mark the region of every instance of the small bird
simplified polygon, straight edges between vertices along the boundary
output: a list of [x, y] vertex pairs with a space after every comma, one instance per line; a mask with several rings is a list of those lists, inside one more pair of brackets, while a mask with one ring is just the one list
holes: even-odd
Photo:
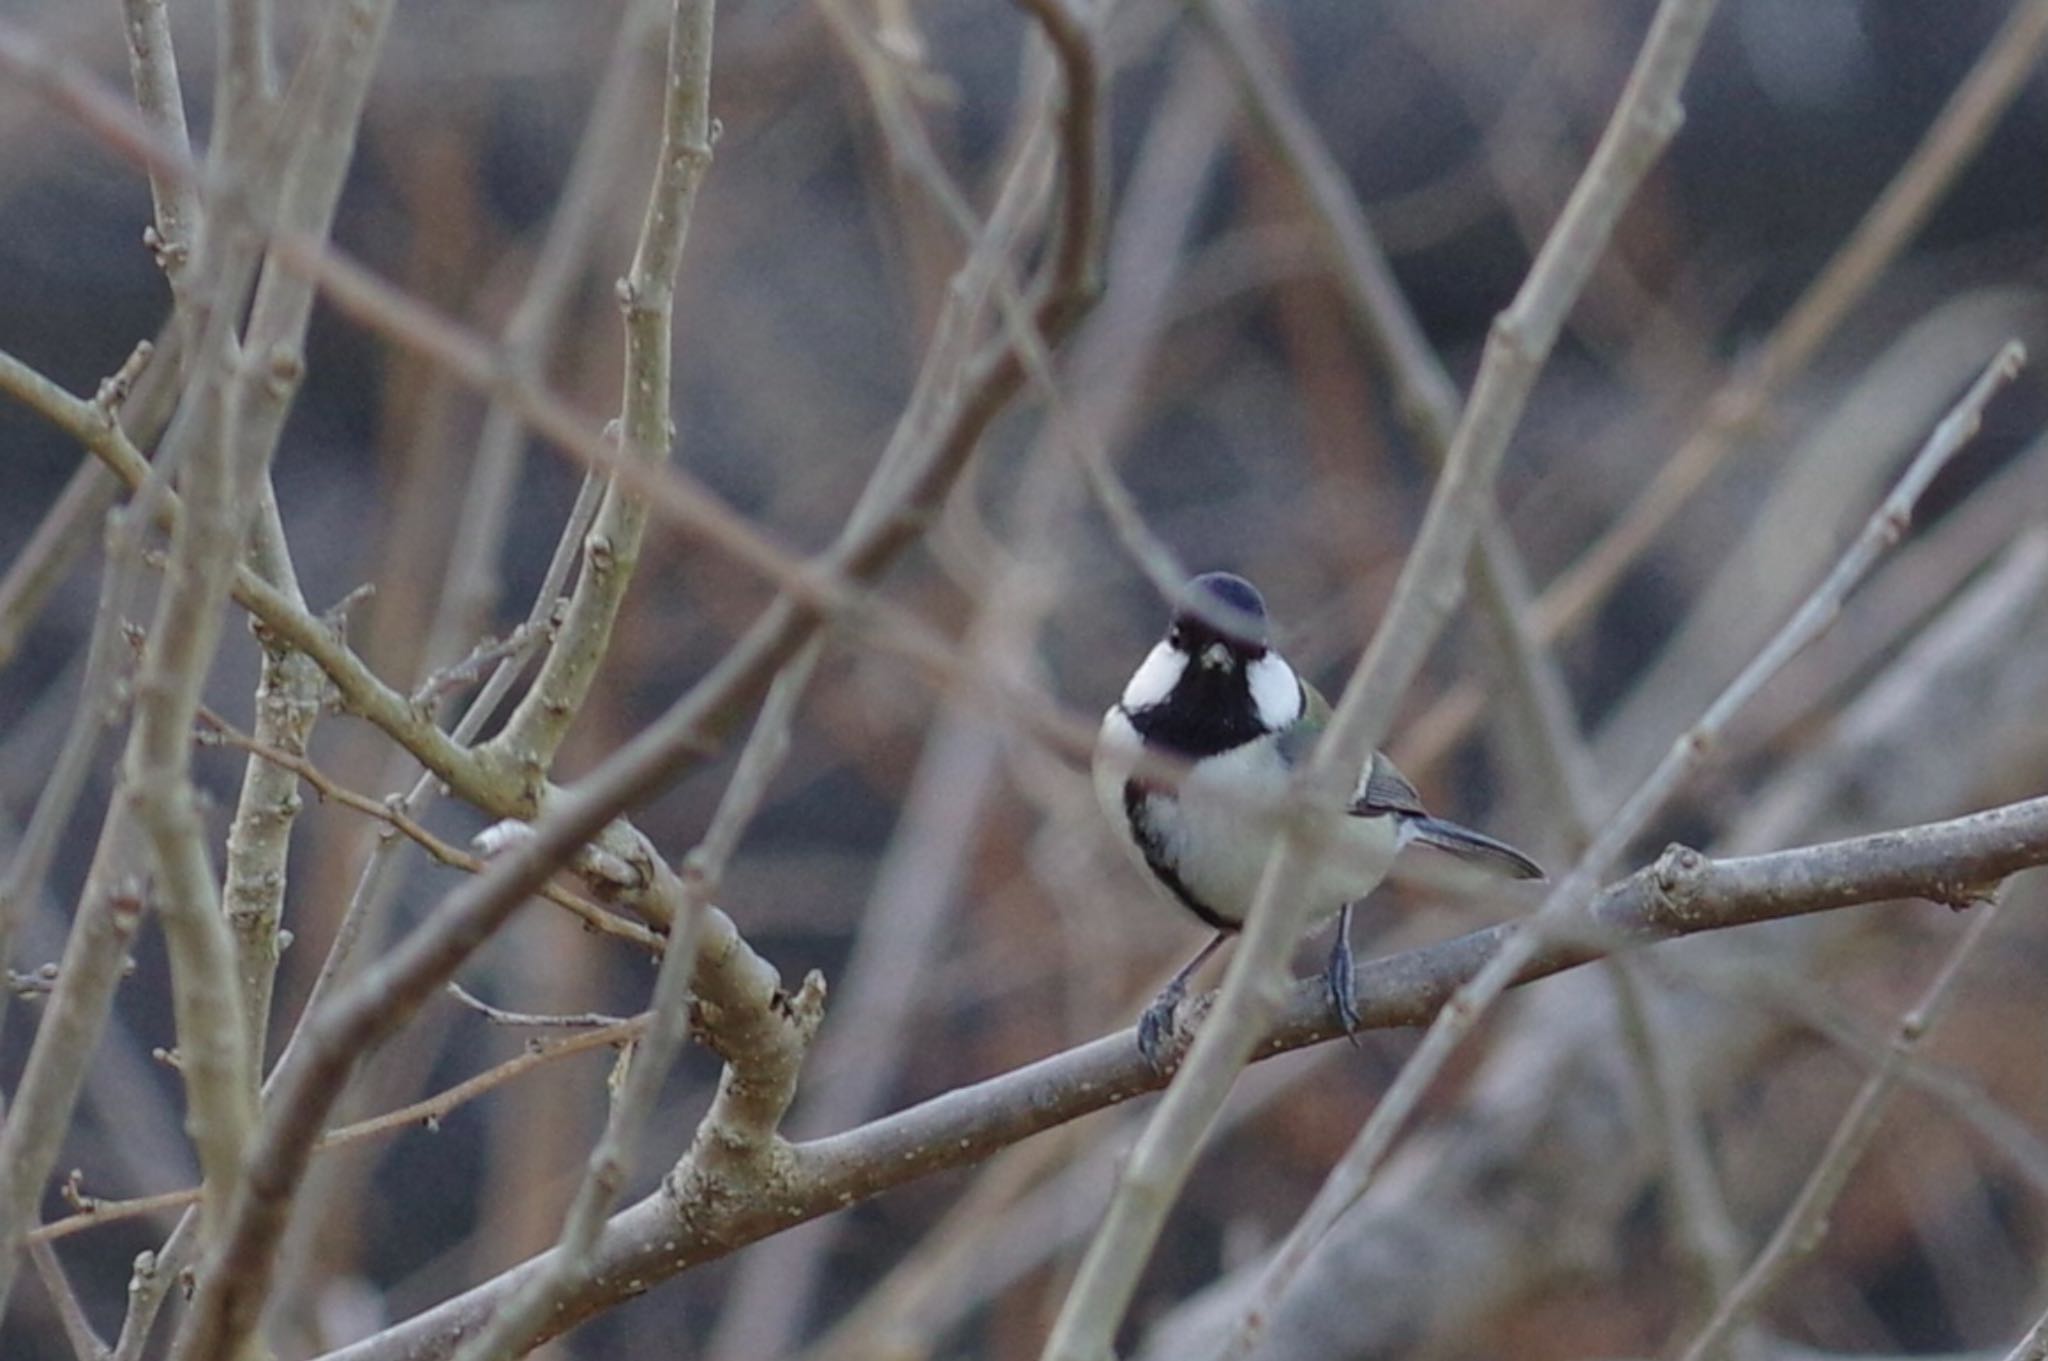
[[[1277, 832], [1259, 810], [1276, 808], [1329, 718], [1330, 706], [1272, 646], [1265, 603], [1253, 584], [1231, 573], [1211, 571], [1189, 582], [1164, 637], [1154, 646], [1103, 719], [1093, 765], [1094, 787], [1118, 839], [1162, 889], [1217, 933], [1145, 1010], [1138, 1027], [1138, 1048], [1156, 1068], [1191, 974], [1245, 921]], [[1348, 1034], [1357, 1027], [1349, 933], [1351, 906], [1380, 883], [1402, 845], [1420, 842], [1518, 879], [1541, 879], [1542, 869], [1522, 852], [1471, 829], [1428, 815], [1415, 789], [1381, 753], [1369, 761], [1309, 883], [1315, 925], [1338, 917], [1337, 935], [1324, 974], [1332, 1005]], [[1186, 764], [1186, 774], [1170, 779], [1138, 768], [1141, 752]]]

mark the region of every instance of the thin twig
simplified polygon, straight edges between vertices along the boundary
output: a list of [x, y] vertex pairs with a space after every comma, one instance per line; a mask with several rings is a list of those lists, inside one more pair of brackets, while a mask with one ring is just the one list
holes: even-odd
[[1781, 459], [1774, 475], [1725, 532], [1727, 537], [1717, 562], [1689, 595], [1688, 609], [1603, 719], [1599, 746], [1626, 789], [1654, 764], [1668, 740], [1672, 713], [1690, 714], [1707, 703], [1831, 562], [1840, 542], [1861, 524], [1864, 506], [1879, 500], [1926, 430], [1939, 420], [2006, 336], [2024, 334], [2034, 318], [2014, 301], [1983, 294], [1938, 307], [1881, 350], [1824, 420]]
[[[1170, 548], [1147, 526], [1134, 499], [1113, 470], [1101, 434], [1073, 411], [1054, 375], [1050, 344], [1037, 328], [1032, 311], [996, 249], [1008, 234], [997, 231], [1001, 205], [986, 229], [978, 222], [967, 197], [933, 153], [921, 123], [904, 107], [903, 89], [888, 58], [877, 53], [837, 6], [828, 7], [852, 52], [865, 59], [861, 64], [893, 151], [972, 253], [990, 262], [986, 282], [1003, 326], [1034, 388], [1045, 400], [1052, 437], [1076, 459], [1121, 545], [1163, 598], [1175, 599], [1187, 574]], [[1105, 149], [1102, 125], [1092, 108], [1100, 42], [1097, 19], [1050, 0], [1018, 0], [1038, 22], [1065, 74], [1070, 106], [1058, 123], [1062, 155], [1070, 166], [1088, 166], [1088, 180], [1100, 178]], [[1067, 217], [1061, 239], [1076, 244], [1101, 228], [1078, 215], [1101, 212], [1091, 193], [1069, 188], [1062, 205]], [[1075, 267], [1092, 268], [1084, 259]]]
[[523, 622], [501, 638], [482, 638], [462, 659], [430, 671], [413, 690], [411, 698], [415, 705], [425, 707], [432, 705], [448, 692], [465, 688], [476, 683], [485, 667], [494, 667], [509, 660], [530, 655], [541, 640], [541, 631]]
[[[407, 811], [402, 802], [379, 801], [338, 783], [306, 758], [259, 741], [202, 706], [200, 739], [218, 741], [245, 751], [309, 783], [320, 797], [379, 821], [414, 842], [438, 863], [480, 874], [488, 862], [438, 837]], [[592, 929], [624, 940], [655, 955], [663, 949], [662, 936], [551, 883], [537, 890], [541, 896], [572, 913]]]
[[92, 542], [94, 526], [101, 525], [120, 485], [96, 460], [82, 461], [0, 580], [0, 668], [11, 661], [53, 592]]
[[[28, 630], [72, 565], [94, 542], [93, 531], [112, 504], [119, 486], [97, 462], [86, 462], [79, 467], [0, 580], [0, 667], [12, 659]], [[119, 370], [103, 381], [91, 401], [79, 404], [78, 423], [111, 432], [126, 418], [152, 439], [167, 416], [181, 354], [173, 332], [168, 344], [139, 341]], [[0, 388], [33, 408], [53, 399], [60, 406], [74, 400], [53, 382], [0, 353]]]
[[2048, 1314], [2044, 1314], [2025, 1334], [2006, 1357], [2004, 1361], [2048, 1361]]
[[[238, 994], [251, 1053], [249, 1080], [255, 1084], [263, 1065], [277, 967], [292, 831], [303, 805], [292, 772], [254, 751], [246, 765], [227, 839], [222, 904], [232, 934]], [[259, 635], [260, 657], [253, 740], [267, 751], [304, 757], [327, 692], [324, 676], [308, 656]], [[258, 532], [257, 570], [303, 604], [279, 531], [276, 535]], [[257, 523], [265, 523], [264, 507], [258, 507]]]
[[[122, 1324], [109, 1361], [138, 1361], [147, 1343], [159, 1310], [197, 1243], [197, 1215], [189, 1212], [170, 1233], [160, 1250], [140, 1252], [134, 1260], [128, 1288], [128, 1300]], [[196, 1189], [191, 1196], [196, 1205]]]
[[[131, 82], [140, 114], [166, 142], [188, 148], [190, 141], [165, 0], [123, 0]], [[198, 195], [190, 180], [150, 171], [153, 219], [147, 242], [177, 297], [183, 292], [185, 268], [190, 261], [201, 214]]]
[[[321, 1135], [316, 1148], [322, 1152], [419, 1126], [434, 1128], [450, 1113], [473, 1100], [544, 1065], [594, 1049], [631, 1042], [644, 1030], [649, 1018], [645, 1015], [614, 1019], [562, 1040], [531, 1043], [521, 1054], [429, 1096], [378, 1115], [332, 1129]], [[96, 1199], [89, 1210], [43, 1224], [29, 1233], [30, 1243], [52, 1241], [107, 1224], [195, 1205], [200, 1197], [196, 1187], [129, 1199]], [[159, 1257], [169, 1253], [168, 1244]]]
[[1823, 1153], [1763, 1249], [1682, 1354], [1682, 1361], [1704, 1361], [1715, 1354], [1732, 1331], [1743, 1325], [1793, 1267], [1816, 1248], [1827, 1230], [1828, 1215], [1869, 1143], [1904, 1067], [1947, 1011], [1965, 967], [1998, 918], [2003, 886], [1972, 913], [1972, 920], [1921, 999], [1902, 1017], [1885, 1058], [1865, 1081], [1848, 1107]]
[[469, 992], [453, 979], [445, 985], [445, 991], [459, 1003], [482, 1016], [494, 1025], [522, 1028], [565, 1029], [586, 1029], [615, 1026], [623, 1023], [626, 1018], [593, 1012], [569, 1014], [554, 1013], [538, 1014], [509, 1011], [489, 1004]]
[[[143, 866], [130, 863], [128, 840], [137, 834], [140, 808], [126, 796], [123, 792], [111, 804], [60, 971], [61, 985], [46, 1009], [4, 1129], [0, 1129], [0, 1315], [4, 1313], [19, 1264], [21, 1236], [35, 1216], [35, 1207], [82, 1087], [87, 1056], [103, 1030], [142, 906], [137, 879]], [[143, 561], [146, 530], [158, 509], [170, 499], [169, 481], [179, 463], [179, 446], [172, 442], [155, 465], [140, 467], [133, 503], [109, 516], [107, 560], [94, 642], [88, 653], [88, 679], [103, 687], [112, 683], [104, 665], [97, 679], [89, 671], [93, 651], [108, 659]], [[61, 767], [37, 808], [13, 892], [22, 892], [47, 869], [35, 847], [36, 821], [50, 817], [49, 836], [67, 819], [90, 754], [80, 746], [104, 719], [108, 695], [86, 695], [95, 712], [79, 711], [60, 759], [76, 760], [78, 768]], [[20, 363], [0, 357], [1, 382], [19, 380], [32, 399], [58, 405], [81, 427], [81, 440], [126, 445], [108, 400], [78, 401]], [[170, 365], [151, 365], [160, 394], [173, 390]], [[8, 934], [15, 907], [0, 900], [0, 938]], [[195, 893], [202, 897], [212, 888], [202, 872]], [[169, 606], [171, 591], [159, 599], [160, 611]], [[212, 1010], [213, 1002], [201, 996], [202, 1009]]]
[[[62, 833], [74, 814], [105, 729], [119, 717], [115, 702], [122, 673], [124, 615], [140, 572], [140, 541], [118, 511], [109, 522], [109, 549], [88, 644], [77, 706], [0, 886], [0, 962], [10, 958], [11, 944], [29, 904], [42, 892]], [[4, 1253], [9, 1232], [0, 1226], [0, 1254]], [[0, 1225], [8, 1224], [6, 1211], [0, 1211]]]
[[109, 1354], [106, 1344], [98, 1337], [85, 1313], [54, 1249], [44, 1242], [31, 1242], [29, 1250], [45, 1292], [57, 1314], [65, 1337], [77, 1361], [101, 1361]]
[[33, 1044], [0, 1132], [0, 1305], [4, 1305], [18, 1266], [24, 1234], [32, 1223], [60, 1149], [88, 1066], [81, 1056], [91, 1055], [103, 1031], [141, 915], [142, 847], [128, 807], [118, 799], [111, 805], [59, 967], [59, 985], [44, 1005]]
[[199, 432], [189, 443], [180, 490], [184, 504], [136, 685], [136, 713], [123, 761], [123, 781], [154, 858], [158, 906], [172, 963], [173, 1000], [190, 1128], [209, 1187], [204, 1223], [217, 1227], [241, 1174], [241, 1156], [255, 1122], [252, 1049], [240, 1006], [233, 949], [221, 908], [191, 770], [189, 734], [221, 634], [229, 578], [242, 545], [248, 505], [234, 456], [240, 432], [240, 406], [231, 376], [206, 378]]
[[[630, 0], [619, 20], [612, 47], [597, 78], [595, 98], [527, 282], [506, 323], [501, 339], [507, 367], [534, 375], [544, 372], [562, 313], [586, 267], [591, 244], [603, 220], [630, 135], [637, 131], [646, 79], [642, 72], [643, 49], [668, 9], [663, 0]], [[443, 598], [429, 637], [465, 639], [485, 630], [500, 591], [497, 561], [506, 533], [525, 445], [523, 425], [517, 413], [502, 400], [492, 402], [485, 416], [464, 498], [464, 518], [450, 552]], [[579, 543], [586, 524], [578, 527], [573, 542]], [[555, 593], [544, 594], [551, 612]]]
[[2036, 438], [2004, 467], [1970, 492], [1969, 497], [1899, 548], [1888, 570], [1858, 593], [1827, 640], [1791, 666], [1730, 739], [1728, 759], [1736, 767], [1766, 752], [1776, 754], [1797, 746], [1796, 734], [1811, 730], [1854, 678], [1870, 674], [1894, 643], [1902, 624], [1930, 617], [2038, 520], [2037, 507], [2048, 503], [2048, 439]]
[[[1350, 316], [1387, 371], [1402, 420], [1440, 468], [1448, 460], [1461, 413], [1457, 385], [1431, 346], [1344, 172], [1291, 87], [1247, 6], [1235, 0], [1199, 0], [1196, 6], [1279, 162], [1295, 179], [1317, 227], [1319, 240]], [[1574, 809], [1581, 824], [1594, 820], [1592, 764], [1557, 666], [1533, 631], [1528, 578], [1511, 539], [1493, 511], [1490, 493], [1470, 565], [1477, 601], [1501, 654], [1504, 672], [1536, 746], [1542, 779], [1561, 806]], [[1573, 829], [1567, 835], [1582, 845], [1586, 831]]]
[[[653, 179], [632, 264], [618, 292], [626, 329], [619, 439], [626, 458], [654, 465], [668, 464], [675, 438], [672, 414], [673, 307], [676, 282], [698, 193], [713, 157], [710, 111], [713, 7], [709, 0], [677, 0], [670, 25], [661, 137]], [[613, 627], [639, 559], [650, 507], [634, 488], [616, 483], [608, 487], [583, 547], [582, 570], [541, 670], [499, 733], [486, 744], [488, 756], [527, 771], [536, 782], [544, 775], [586, 696], [607, 651]]]

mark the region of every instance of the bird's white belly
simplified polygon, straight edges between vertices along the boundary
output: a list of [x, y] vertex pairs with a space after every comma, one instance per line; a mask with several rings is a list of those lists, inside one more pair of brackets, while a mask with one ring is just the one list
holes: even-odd
[[[1287, 792], [1291, 769], [1270, 742], [1259, 741], [1210, 759], [1173, 788], [1148, 792], [1144, 813], [1158, 853], [1173, 869], [1188, 892], [1228, 925], [1241, 924], [1252, 902], [1275, 838], [1272, 821], [1260, 811], [1276, 807]], [[1396, 824], [1391, 817], [1358, 818], [1332, 813], [1328, 849], [1310, 879], [1311, 922], [1319, 923], [1371, 891], [1384, 875], [1398, 847]], [[1114, 827], [1128, 827], [1124, 790], [1142, 743], [1123, 715], [1113, 711], [1105, 723], [1094, 771], [1097, 794]], [[1151, 879], [1158, 881], [1132, 837], [1119, 837]]]

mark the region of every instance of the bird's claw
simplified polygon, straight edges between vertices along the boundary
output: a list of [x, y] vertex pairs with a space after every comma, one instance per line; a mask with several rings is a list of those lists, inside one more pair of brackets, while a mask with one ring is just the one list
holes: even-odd
[[1355, 975], [1353, 957], [1347, 933], [1340, 929], [1327, 961], [1324, 979], [1327, 994], [1333, 1011], [1342, 1026], [1343, 1032], [1355, 1049], [1359, 1044], [1357, 1033], [1361, 1020], [1355, 1001]]
[[1136, 1032], [1138, 1050], [1151, 1068], [1162, 1073], [1167, 1070], [1165, 1051], [1176, 1034], [1177, 1008], [1184, 995], [1184, 988], [1170, 987], [1160, 993], [1141, 1015]]

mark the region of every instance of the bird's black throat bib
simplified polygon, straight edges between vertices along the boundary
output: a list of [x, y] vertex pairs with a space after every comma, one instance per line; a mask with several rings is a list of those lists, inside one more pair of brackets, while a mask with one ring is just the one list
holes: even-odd
[[1247, 666], [1241, 665], [1215, 669], [1202, 668], [1193, 661], [1169, 695], [1160, 702], [1126, 714], [1147, 748], [1193, 760], [1218, 755], [1266, 735], [1250, 691]]

